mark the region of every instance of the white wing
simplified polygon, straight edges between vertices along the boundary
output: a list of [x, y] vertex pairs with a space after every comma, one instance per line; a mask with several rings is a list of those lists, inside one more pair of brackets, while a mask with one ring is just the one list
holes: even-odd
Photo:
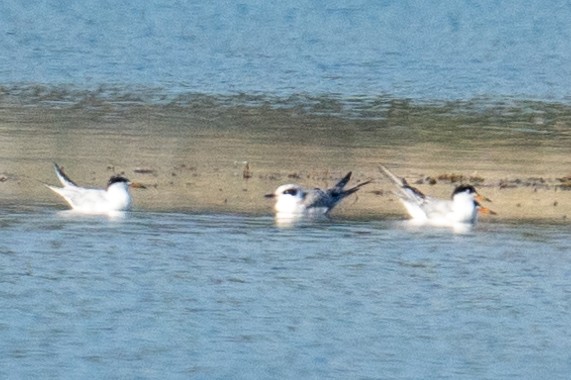
[[87, 212], [96, 212], [103, 211], [102, 206], [106, 205], [108, 202], [105, 191], [97, 189], [86, 189], [75, 186], [67, 186], [63, 188], [58, 188], [51, 186], [47, 186], [52, 190], [64, 198], [67, 203], [75, 210]]

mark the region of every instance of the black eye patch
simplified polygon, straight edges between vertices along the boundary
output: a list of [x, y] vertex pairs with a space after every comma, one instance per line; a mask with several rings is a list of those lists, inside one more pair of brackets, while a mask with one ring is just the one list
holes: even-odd
[[284, 191], [283, 194], [287, 194], [289, 195], [296, 196], [298, 193], [298, 189], [288, 189]]

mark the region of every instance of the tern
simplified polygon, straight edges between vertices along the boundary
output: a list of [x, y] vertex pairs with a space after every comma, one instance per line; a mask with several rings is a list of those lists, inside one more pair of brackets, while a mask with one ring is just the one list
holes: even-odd
[[384, 166], [380, 165], [381, 172], [387, 176], [399, 189], [398, 197], [414, 222], [443, 226], [454, 226], [460, 224], [474, 225], [477, 222], [478, 212], [483, 213], [494, 214], [496, 213], [482, 206], [479, 201], [490, 200], [478, 194], [475, 188], [471, 185], [460, 185], [455, 188], [453, 192], [450, 200], [433, 198], [424, 194], [419, 190], [409, 185], [405, 179], [400, 179]]
[[140, 184], [131, 183], [127, 178], [117, 175], [112, 176], [109, 180], [106, 189], [93, 189], [80, 187], [65, 174], [61, 167], [54, 163], [55, 172], [63, 187], [57, 187], [45, 184], [47, 187], [62, 197], [70, 205], [73, 210], [83, 213], [88, 213], [95, 214], [129, 210], [132, 202], [129, 190], [129, 186], [143, 188], [145, 187]]
[[286, 184], [278, 187], [273, 193], [264, 195], [267, 198], [274, 198], [276, 201], [274, 208], [278, 217], [288, 217], [313, 216], [326, 215], [338, 204], [345, 198], [359, 190], [363, 186], [371, 182], [370, 180], [361, 183], [349, 189], [344, 189], [351, 177], [352, 173], [351, 171], [332, 187], [324, 190], [319, 188], [306, 189], [299, 185], [295, 184]]

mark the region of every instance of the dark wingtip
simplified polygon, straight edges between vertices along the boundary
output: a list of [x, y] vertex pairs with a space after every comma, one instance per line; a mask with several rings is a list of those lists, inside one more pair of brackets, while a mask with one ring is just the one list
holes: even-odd
[[77, 186], [77, 184], [66, 175], [62, 167], [60, 166], [55, 162], [53, 162], [54, 168], [56, 172], [56, 173], [59, 177], [63, 178], [63, 180], [74, 186]]
[[343, 177], [342, 181], [347, 181], [345, 182], [349, 181], [352, 175], [352, 171], [350, 171]]
[[340, 189], [341, 189], [346, 186], [350, 179], [352, 175], [352, 172], [350, 171], [340, 180], [339, 180], [335, 186], [335, 188]]

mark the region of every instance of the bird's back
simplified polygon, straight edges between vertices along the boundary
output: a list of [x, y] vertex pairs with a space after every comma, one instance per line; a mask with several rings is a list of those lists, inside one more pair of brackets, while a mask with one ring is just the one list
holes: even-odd
[[339, 200], [332, 196], [329, 191], [324, 191], [318, 188], [316, 188], [307, 191], [303, 202], [306, 210], [310, 211], [315, 210], [313, 211], [321, 210], [326, 212], [333, 208]]
[[102, 212], [109, 211], [106, 206], [107, 202], [105, 191], [97, 189], [86, 189], [73, 186], [73, 187], [68, 186], [61, 188], [50, 187], [50, 189], [62, 196], [71, 207], [75, 210], [85, 212]]

